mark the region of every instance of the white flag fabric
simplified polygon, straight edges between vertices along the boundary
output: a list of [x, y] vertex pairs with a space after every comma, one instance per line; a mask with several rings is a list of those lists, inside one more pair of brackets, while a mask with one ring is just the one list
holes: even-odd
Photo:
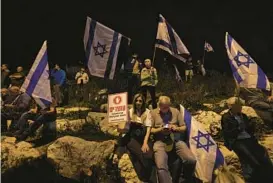
[[207, 42], [206, 41], [204, 47], [205, 51], [210, 52], [214, 52], [214, 50], [211, 45]]
[[86, 55], [87, 64], [91, 75], [99, 77], [113, 79], [116, 71], [117, 59], [121, 41], [122, 35], [119, 33], [88, 17], [87, 18], [84, 36], [84, 44]]
[[52, 102], [49, 74], [48, 58], [47, 51], [47, 41], [44, 41], [44, 42], [26, 78], [21, 88], [20, 89], [21, 91], [26, 93], [30, 96], [32, 96], [37, 103], [42, 109], [48, 107]]
[[166, 51], [178, 59], [184, 62], [187, 60], [181, 56], [183, 54], [190, 55], [189, 51], [181, 40], [177, 33], [175, 31], [162, 15], [160, 13], [159, 18], [158, 29], [156, 38], [156, 42], [155, 47], [157, 47]]
[[203, 124], [197, 121], [191, 115], [181, 104], [180, 106], [180, 111], [183, 117], [187, 127], [187, 136], [189, 147], [192, 152], [195, 156], [197, 160], [196, 168], [195, 169], [195, 176], [204, 182], [212, 182], [214, 170], [223, 165], [224, 165], [224, 158], [216, 143], [204, 128]]
[[269, 91], [270, 89], [270, 85], [269, 81], [267, 77], [263, 71], [251, 57], [227, 32], [226, 34], [226, 40], [225, 40], [227, 52], [229, 58], [229, 62], [233, 73], [234, 78], [238, 84], [242, 87], [249, 88], [255, 88], [264, 89]]

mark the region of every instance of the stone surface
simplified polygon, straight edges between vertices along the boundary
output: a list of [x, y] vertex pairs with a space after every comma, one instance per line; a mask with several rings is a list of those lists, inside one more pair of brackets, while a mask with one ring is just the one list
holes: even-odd
[[118, 168], [119, 166], [121, 177], [124, 178], [125, 182], [128, 183], [141, 183], [141, 182], [138, 178], [133, 166], [130, 159], [128, 154], [123, 154], [123, 155], [119, 161]]
[[105, 167], [107, 159], [108, 159], [114, 150], [114, 146], [116, 142], [112, 140], [100, 142], [88, 141], [76, 137], [66, 136], [56, 140], [55, 142], [48, 147], [47, 153], [47, 157], [50, 162], [55, 166], [57, 172], [61, 175], [68, 178], [79, 180], [81, 171], [89, 168], [93, 166], [101, 167], [101, 168]]
[[[218, 103], [217, 104], [221, 107], [223, 108], [228, 106], [228, 105], [233, 103], [239, 98], [237, 97], [231, 97], [228, 99], [223, 100]], [[244, 100], [240, 98], [239, 99], [242, 105], [245, 105], [245, 100]]]
[[2, 137], [1, 142], [1, 172], [2, 174], [6, 172], [7, 170], [19, 167], [25, 163], [30, 163], [42, 157], [45, 153], [43, 151], [41, 147], [38, 151], [38, 149], [33, 148], [31, 144], [23, 141], [24, 142], [15, 143], [16, 139], [13, 137]]
[[205, 129], [206, 130], [210, 133], [211, 132], [210, 127], [212, 123], [215, 127], [216, 124], [218, 124], [220, 129], [220, 124], [221, 116], [218, 114], [212, 111], [200, 111], [195, 115], [193, 116], [196, 120], [204, 125]]
[[111, 124], [109, 123], [107, 118], [105, 118], [105, 119], [101, 121], [99, 125], [102, 132], [106, 134], [107, 135], [112, 135], [110, 136], [118, 137], [120, 133], [118, 131], [117, 125], [113, 124]]
[[[249, 118], [254, 117], [260, 118], [252, 107], [246, 106], [242, 106], [242, 113], [246, 114]], [[222, 115], [227, 112], [228, 112], [228, 109], [227, 109], [223, 111], [219, 114]]]

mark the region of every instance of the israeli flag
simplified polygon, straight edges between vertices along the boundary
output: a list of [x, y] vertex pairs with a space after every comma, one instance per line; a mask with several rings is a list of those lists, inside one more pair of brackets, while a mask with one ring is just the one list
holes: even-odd
[[222, 165], [224, 165], [224, 158], [216, 143], [204, 128], [202, 123], [197, 122], [185, 108], [181, 105], [180, 106], [180, 111], [183, 117], [186, 124], [187, 130], [188, 144], [190, 149], [195, 156], [197, 160], [197, 162], [195, 172], [196, 177], [203, 181], [204, 182], [212, 182], [213, 180], [213, 176], [214, 170], [221, 166]]
[[269, 91], [270, 89], [270, 84], [267, 77], [260, 67], [257, 64], [245, 50], [227, 33], [226, 34], [226, 38], [225, 42], [230, 65], [233, 73], [233, 75], [236, 81], [241, 87], [250, 88], [255, 88], [264, 89]]
[[26, 78], [21, 88], [20, 89], [21, 91], [26, 93], [30, 96], [32, 96], [38, 105], [43, 109], [47, 107], [52, 103], [51, 91], [50, 87], [49, 72], [48, 60], [47, 49], [47, 41], [44, 41], [44, 42]]
[[104, 78], [108, 78], [113, 79], [115, 74], [117, 62], [118, 51], [119, 51], [122, 35], [94, 20], [89, 17], [87, 17], [86, 25], [85, 29], [84, 38], [84, 44], [86, 56], [87, 64], [91, 75]]
[[181, 56], [181, 54], [185, 54], [189, 55], [190, 54], [188, 50], [181, 40], [178, 35], [175, 31], [162, 15], [160, 13], [159, 18], [158, 29], [156, 38], [156, 42], [155, 47], [162, 49], [166, 51], [178, 59], [184, 62], [187, 60]]

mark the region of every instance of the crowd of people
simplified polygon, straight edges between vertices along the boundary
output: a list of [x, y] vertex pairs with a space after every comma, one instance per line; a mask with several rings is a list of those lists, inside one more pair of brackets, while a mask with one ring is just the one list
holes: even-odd
[[[127, 77], [129, 85], [127, 91], [129, 94], [129, 102], [134, 105], [129, 111], [129, 118], [125, 128], [118, 128], [122, 135], [119, 140], [119, 146], [117, 152], [116, 161], [121, 157], [121, 149], [125, 147], [129, 151], [131, 159], [139, 179], [144, 182], [158, 182], [163, 183], [182, 182], [193, 183], [198, 181], [194, 176], [195, 169], [197, 161], [187, 144], [186, 133], [187, 129], [184, 119], [178, 109], [172, 107], [171, 100], [169, 96], [160, 96], [158, 102], [156, 99], [156, 87], [158, 83], [158, 78], [157, 69], [153, 67], [151, 59], [145, 59], [143, 63], [138, 59], [138, 54], [133, 54], [132, 58], [125, 64], [123, 69], [130, 73], [130, 77]], [[3, 64], [1, 70], [1, 129], [2, 133], [7, 131], [19, 141], [25, 140], [34, 133], [41, 125], [45, 125], [56, 120], [57, 115], [56, 108], [63, 105], [64, 95], [64, 89], [66, 86], [66, 73], [57, 63], [50, 73], [50, 78], [52, 87], [52, 103], [42, 109], [31, 96], [21, 91], [20, 88], [24, 82], [26, 75], [22, 66], [17, 67], [17, 72], [11, 74], [7, 64]], [[238, 99], [229, 105], [229, 111], [222, 116], [222, 129], [226, 147], [235, 152], [238, 156], [242, 165], [247, 165], [253, 171], [243, 174], [246, 180], [254, 182], [267, 182], [272, 179], [273, 165], [264, 147], [260, 145], [254, 135], [254, 127], [250, 120], [246, 115], [242, 113], [242, 106]], [[76, 94], [84, 98], [88, 96], [86, 85], [89, 81], [89, 76], [83, 66], [75, 75], [75, 79], [77, 86]], [[185, 81], [191, 81], [194, 67], [191, 56], [186, 60]], [[266, 105], [268, 112], [272, 111], [273, 89], [271, 94], [262, 106]], [[203, 67], [200, 61], [197, 61], [197, 74], [205, 75]], [[146, 107], [148, 91], [152, 101], [152, 110]], [[7, 123], [8, 119], [12, 121], [9, 129]], [[33, 121], [29, 125], [29, 120]], [[176, 168], [175, 163], [179, 165]]]

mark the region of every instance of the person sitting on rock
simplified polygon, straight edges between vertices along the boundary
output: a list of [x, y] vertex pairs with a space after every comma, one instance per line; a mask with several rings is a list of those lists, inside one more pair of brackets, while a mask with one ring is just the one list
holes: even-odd
[[221, 121], [223, 135], [224, 137], [225, 145], [229, 150], [233, 150], [237, 155], [242, 165], [246, 164], [250, 166], [253, 171], [253, 173], [249, 175], [246, 174], [244, 175], [245, 179], [252, 179], [253, 182], [273, 182], [273, 178], [272, 174], [273, 170], [273, 165], [264, 147], [258, 143], [257, 139], [254, 136], [254, 130], [255, 130], [253, 125], [245, 114], [241, 112], [242, 106], [239, 100], [235, 100], [234, 103], [229, 104], [230, 109], [227, 113], [223, 114]]
[[[186, 132], [186, 126], [182, 115], [176, 108], [170, 107], [171, 103], [169, 96], [161, 96], [160, 95], [158, 105], [160, 107], [151, 111], [151, 115], [152, 127], [151, 132], [154, 136], [155, 141], [153, 146], [154, 156], [158, 174], [158, 178], [160, 183], [173, 183], [170, 173], [168, 165], [168, 153], [166, 152], [171, 152], [172, 147], [174, 147], [175, 152], [182, 161], [183, 165], [184, 177], [185, 181], [190, 183], [194, 181], [193, 175], [195, 170], [196, 163], [196, 159], [194, 155], [190, 150], [185, 142]], [[168, 148], [171, 147], [171, 149]]]
[[[56, 103], [55, 99], [52, 98], [52, 102], [50, 105], [43, 109], [41, 108], [37, 105], [35, 105], [35, 107], [31, 109], [27, 112], [23, 113], [18, 121], [17, 126], [17, 127], [19, 130], [14, 133], [15, 138], [16, 136], [17, 141], [23, 141], [27, 139], [27, 137], [34, 133], [41, 125], [47, 123], [55, 121], [57, 116], [56, 107], [57, 104]], [[34, 121], [28, 128], [28, 120], [32, 120]]]
[[150, 111], [145, 106], [145, 97], [141, 94], [135, 94], [133, 101], [133, 107], [129, 111], [129, 124], [128, 122], [129, 131], [120, 139], [119, 144], [122, 147], [126, 146], [130, 154], [131, 160], [139, 179], [144, 182], [154, 182], [155, 177], [153, 177], [152, 170], [153, 163], [152, 156], [153, 154], [152, 149], [152, 145], [149, 141], [150, 132], [151, 128], [151, 123], [149, 115]]
[[1, 109], [1, 131], [3, 132], [7, 131], [7, 120], [12, 120], [12, 122], [10, 125], [10, 130], [14, 128], [15, 125], [16, 127], [16, 121], [20, 116], [23, 113], [29, 110], [31, 102], [31, 97], [27, 94], [20, 91], [19, 87], [15, 86], [11, 86], [8, 90], [8, 93], [6, 93], [5, 99]]

